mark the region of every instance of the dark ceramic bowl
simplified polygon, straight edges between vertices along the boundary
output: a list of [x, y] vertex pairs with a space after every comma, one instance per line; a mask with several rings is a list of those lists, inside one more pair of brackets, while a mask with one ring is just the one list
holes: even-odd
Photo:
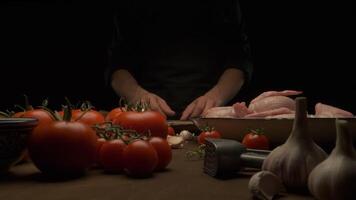
[[27, 145], [27, 141], [30, 135], [32, 130], [38, 123], [37, 119], [27, 118], [0, 118], [0, 173], [8, 171], [8, 169], [22, 158], [25, 151]]

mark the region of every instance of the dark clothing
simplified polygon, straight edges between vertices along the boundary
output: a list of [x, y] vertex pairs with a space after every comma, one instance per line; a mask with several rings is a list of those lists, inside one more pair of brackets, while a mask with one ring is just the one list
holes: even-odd
[[206, 92], [214, 86], [225, 69], [233, 67], [240, 69], [245, 72], [246, 79], [250, 79], [252, 68], [250, 61], [249, 45], [242, 21], [239, 5], [236, 0], [212, 1], [193, 0], [187, 1], [166, 1], [162, 2], [154, 1], [121, 0], [115, 20], [116, 28], [111, 52], [111, 63], [112, 71], [119, 68], [129, 70], [143, 88], [156, 94], [166, 100], [169, 106], [178, 113], [182, 112], [189, 103]]

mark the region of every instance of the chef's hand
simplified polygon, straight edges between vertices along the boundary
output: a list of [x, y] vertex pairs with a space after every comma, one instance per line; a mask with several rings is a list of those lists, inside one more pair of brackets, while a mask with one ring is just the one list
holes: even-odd
[[151, 109], [159, 112], [166, 116], [171, 116], [175, 115], [175, 113], [168, 105], [165, 100], [158, 96], [158, 95], [151, 93], [147, 91], [140, 87], [136, 93], [135, 98], [131, 101], [135, 102], [139, 102], [138, 101], [149, 103]]
[[205, 94], [203, 96], [199, 97], [189, 104], [183, 112], [182, 117], [181, 115], [181, 120], [186, 120], [192, 117], [197, 117], [201, 115], [209, 109], [215, 107], [224, 105], [234, 97], [238, 92], [242, 86], [244, 82], [244, 74], [241, 70], [234, 68], [227, 68], [220, 77], [218, 83], [210, 90]]
[[189, 104], [183, 112], [181, 117], [180, 120], [186, 120], [192, 117], [197, 117], [201, 115], [209, 109], [213, 107], [220, 106], [222, 105], [223, 101], [221, 100], [220, 99], [218, 90], [214, 88], [208, 92], [204, 95], [199, 97]]
[[167, 103], [162, 98], [154, 94], [147, 91], [139, 85], [135, 79], [130, 72], [124, 69], [121, 69], [114, 72], [112, 77], [112, 81], [111, 83], [114, 90], [119, 96], [123, 97], [130, 103], [136, 103], [142, 101], [146, 102], [150, 104], [152, 110], [158, 111], [165, 115], [172, 116], [176, 113], [167, 105]]

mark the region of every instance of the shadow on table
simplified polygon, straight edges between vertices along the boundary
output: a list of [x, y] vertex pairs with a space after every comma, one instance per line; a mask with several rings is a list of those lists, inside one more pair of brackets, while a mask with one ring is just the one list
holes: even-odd
[[30, 173], [32, 174], [19, 174], [12, 172], [8, 172], [0, 176], [0, 184], [3, 184], [11, 182], [21, 182], [25, 181], [34, 182], [32, 181], [39, 182], [47, 182], [49, 183], [54, 182], [52, 183], [59, 182], [65, 182], [70, 181], [84, 177], [85, 173], [81, 173], [66, 175], [58, 175], [44, 174], [40, 172]]

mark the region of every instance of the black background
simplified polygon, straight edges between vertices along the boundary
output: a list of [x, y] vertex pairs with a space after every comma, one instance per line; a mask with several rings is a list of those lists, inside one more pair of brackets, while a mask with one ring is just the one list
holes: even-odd
[[[104, 72], [107, 62], [107, 47], [111, 40], [112, 22], [112, 15], [116, 3], [84, 3], [76, 1], [7, 1], [0, 3], [0, 84], [1, 91], [0, 109], [12, 108], [13, 104], [23, 103], [22, 94], [27, 94], [34, 105], [40, 104], [42, 99], [48, 97], [50, 102], [50, 106], [56, 108], [64, 102], [63, 97], [67, 96], [74, 101], [86, 99], [91, 100], [93, 104], [102, 109], [109, 109], [115, 107], [118, 99], [109, 86], [105, 85]], [[241, 2], [246, 20], [252, 48], [255, 68], [252, 81], [245, 90], [239, 96], [239, 100], [249, 100], [263, 91], [291, 89], [302, 90], [309, 100], [312, 113], [314, 104], [319, 101], [340, 107], [356, 113], [356, 83], [353, 70], [355, 66], [354, 20], [354, 6], [352, 1], [331, 1], [327, 2], [297, 1], [272, 1], [242, 0]]]

